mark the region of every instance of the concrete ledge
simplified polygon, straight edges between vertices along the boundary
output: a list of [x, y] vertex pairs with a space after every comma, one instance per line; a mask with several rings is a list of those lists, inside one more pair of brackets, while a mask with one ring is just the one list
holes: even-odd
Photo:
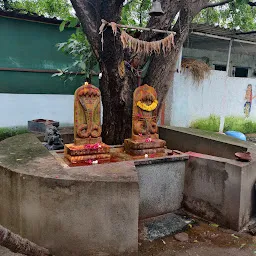
[[4, 226], [38, 244], [48, 248], [57, 256], [84, 255], [138, 255], [138, 226], [139, 204], [139, 189], [137, 173], [133, 162], [119, 163], [85, 167], [65, 168], [45, 149], [33, 134], [25, 134], [10, 138], [0, 143], [0, 223]]
[[143, 219], [157, 216], [176, 211], [176, 210], [180, 209], [183, 198], [184, 185], [185, 175], [185, 163], [188, 156], [184, 156], [178, 159], [172, 161], [164, 162], [153, 163], [149, 165], [136, 165], [136, 169], [139, 177], [140, 199], [139, 217]]
[[195, 153], [191, 152], [189, 161], [188, 161], [186, 169], [185, 182], [184, 199], [183, 204], [188, 210], [208, 220], [213, 221], [228, 228], [239, 231], [247, 224], [256, 211], [255, 206], [255, 192], [254, 185], [256, 181], [256, 161], [248, 163], [244, 163], [232, 160]]
[[254, 144], [250, 142], [244, 142], [240, 140], [224, 135], [212, 132], [204, 131], [196, 129], [175, 127], [167, 126], [159, 126], [159, 132], [160, 138], [166, 141], [168, 148], [174, 148], [179, 150], [183, 152], [191, 151], [220, 157], [231, 159], [235, 159], [235, 152], [243, 152], [249, 150], [254, 150], [256, 153], [256, 148]]

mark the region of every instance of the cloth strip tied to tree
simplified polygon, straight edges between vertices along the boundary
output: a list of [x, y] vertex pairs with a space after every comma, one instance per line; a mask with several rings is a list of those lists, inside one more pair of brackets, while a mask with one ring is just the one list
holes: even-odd
[[99, 29], [99, 34], [103, 35], [102, 36], [102, 50], [103, 48], [104, 41], [103, 36], [104, 30], [106, 26], [111, 26], [113, 33], [114, 36], [116, 36], [118, 31], [118, 28], [129, 28], [141, 30], [157, 31], [158, 32], [170, 34], [168, 36], [163, 39], [156, 41], [149, 42], [147, 41], [140, 40], [131, 36], [123, 30], [121, 30], [121, 36], [120, 36], [123, 46], [124, 49], [127, 48], [132, 51], [136, 53], [143, 53], [147, 55], [152, 55], [153, 53], [157, 54], [161, 54], [161, 48], [164, 54], [165, 54], [175, 47], [174, 41], [174, 37], [176, 33], [172, 31], [168, 31], [152, 29], [143, 28], [130, 26], [126, 26], [118, 24], [114, 22], [110, 22], [110, 23], [102, 19], [102, 23]]

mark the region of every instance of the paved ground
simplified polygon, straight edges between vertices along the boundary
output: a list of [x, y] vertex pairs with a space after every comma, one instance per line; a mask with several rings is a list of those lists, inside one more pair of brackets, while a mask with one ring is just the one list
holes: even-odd
[[229, 230], [222, 229], [218, 227], [213, 227], [206, 223], [200, 222], [199, 225], [194, 226], [187, 232], [189, 236], [189, 240], [185, 242], [179, 242], [172, 236], [157, 240], [152, 242], [148, 241], [140, 241], [139, 246], [140, 251], [139, 254], [141, 256], [247, 256], [256, 255], [256, 239], [248, 234], [237, 233], [233, 231]]

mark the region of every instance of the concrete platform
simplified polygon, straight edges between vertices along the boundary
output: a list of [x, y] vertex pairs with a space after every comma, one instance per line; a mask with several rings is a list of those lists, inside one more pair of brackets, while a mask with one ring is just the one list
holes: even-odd
[[[60, 159], [57, 153], [49, 152], [33, 134], [23, 134], [0, 142], [0, 222], [3, 226], [43, 247], [50, 249], [53, 254], [57, 256], [88, 255], [101, 255], [132, 256], [138, 254], [138, 223], [139, 219], [160, 215], [174, 211], [180, 208], [183, 196], [185, 172], [185, 163], [189, 156], [181, 153], [163, 157], [134, 159], [130, 157], [126, 161], [85, 166], [69, 166], [64, 160], [64, 156]], [[117, 151], [122, 150], [118, 146]]]
[[139, 188], [138, 176], [133, 162], [119, 163], [85, 167], [75, 167], [71, 168], [61, 165], [56, 160], [33, 134], [24, 134], [7, 139], [0, 143], [0, 221], [1, 225], [41, 246], [49, 248], [54, 255], [59, 256], [84, 255], [137, 255], [138, 251]]

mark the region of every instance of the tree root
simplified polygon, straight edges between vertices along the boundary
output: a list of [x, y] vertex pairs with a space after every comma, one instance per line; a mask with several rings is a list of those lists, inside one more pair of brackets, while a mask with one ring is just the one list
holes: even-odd
[[28, 240], [23, 238], [7, 229], [0, 225], [0, 245], [5, 247], [9, 249], [11, 251], [15, 253], [19, 253], [24, 254], [30, 256], [51, 256], [49, 250], [39, 246]]

